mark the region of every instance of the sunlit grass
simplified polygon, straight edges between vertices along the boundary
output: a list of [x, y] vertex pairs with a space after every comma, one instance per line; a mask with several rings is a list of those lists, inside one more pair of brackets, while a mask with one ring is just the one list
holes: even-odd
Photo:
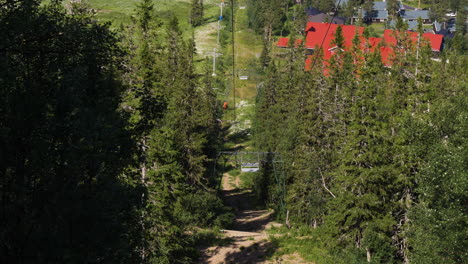
[[[142, 0], [88, 0], [89, 3], [96, 12], [97, 18], [102, 21], [111, 22], [113, 27], [117, 27], [121, 24], [126, 24], [130, 22], [130, 17], [135, 14], [136, 6]], [[155, 13], [158, 18], [163, 22], [169, 20], [174, 14], [179, 20], [180, 26], [185, 28], [190, 26], [189, 24], [190, 10], [190, 0], [153, 0]], [[205, 18], [208, 20], [216, 15], [218, 7], [216, 5], [217, 1], [213, 0], [204, 0]]]
[[370, 31], [372, 37], [383, 37], [385, 29], [385, 23], [373, 23], [369, 25]]
[[273, 256], [282, 256], [297, 253], [306, 261], [318, 264], [332, 263], [336, 264], [340, 263], [344, 263], [335, 257], [327, 248], [323, 241], [320, 240], [321, 235], [315, 230], [308, 226], [289, 229], [284, 226], [280, 227], [272, 227], [268, 232], [270, 235], [270, 241], [278, 246]]
[[[416, 8], [418, 8], [418, 0], [406, 0], [402, 1], [403, 3], [403, 4]], [[429, 8], [430, 6], [430, 4], [422, 3], [421, 1], [421, 5], [420, 8]]]

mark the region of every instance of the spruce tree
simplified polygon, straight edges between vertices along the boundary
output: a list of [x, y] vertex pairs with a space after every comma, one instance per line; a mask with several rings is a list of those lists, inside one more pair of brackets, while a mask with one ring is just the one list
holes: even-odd
[[203, 0], [192, 0], [191, 7], [190, 22], [194, 27], [202, 25], [202, 24], [204, 20], [203, 15], [204, 17], [204, 9]]
[[1, 101], [0, 112], [0, 157], [1, 205], [0, 213], [2, 245], [0, 249], [0, 263], [83, 263], [102, 262], [125, 263], [138, 261], [138, 244], [142, 234], [138, 224], [139, 197], [141, 193], [134, 174], [126, 174], [127, 170], [133, 163], [132, 157], [135, 150], [124, 114], [120, 111], [119, 106], [124, 87], [119, 80], [122, 51], [119, 47], [116, 35], [109, 30], [108, 26], [95, 23], [90, 13], [69, 14], [56, 2], [40, 5], [40, 1], [3, 1], [0, 13], [0, 72]]
[[388, 141], [387, 114], [381, 107], [385, 101], [384, 91], [376, 81], [384, 78], [383, 68], [378, 55], [373, 54], [368, 56], [366, 66], [361, 69], [360, 83], [356, 90], [351, 93], [353, 100], [348, 118], [348, 127], [342, 151], [339, 156], [339, 165], [334, 172], [336, 179], [334, 188], [337, 198], [330, 201], [329, 206], [330, 213], [327, 218], [334, 236], [339, 237], [338, 243], [345, 247], [355, 247], [366, 253], [368, 261], [373, 260], [388, 263], [393, 262], [393, 252], [390, 236], [394, 222], [391, 215], [394, 206], [392, 202], [395, 174], [392, 165], [392, 158], [391, 142]]
[[466, 211], [460, 203], [465, 195], [461, 191], [467, 185], [464, 175], [467, 169], [465, 165], [466, 154], [461, 152], [465, 143], [462, 138], [466, 137], [466, 89], [463, 89], [463, 82], [466, 78], [466, 73], [456, 70], [466, 64], [466, 60], [462, 58], [456, 58], [451, 56], [452, 66], [445, 63], [438, 65], [437, 75], [427, 84], [437, 89], [433, 91], [436, 97], [430, 101], [431, 107], [422, 114], [420, 113], [406, 122], [404, 129], [408, 144], [408, 149], [412, 155], [418, 157], [418, 165], [414, 171], [415, 182], [414, 195], [416, 201], [408, 211], [408, 216], [411, 220], [407, 233], [409, 244], [413, 250], [409, 252], [409, 260], [415, 263], [435, 263], [441, 261], [447, 263], [462, 263], [466, 261], [467, 257], [463, 249], [466, 245], [465, 240], [461, 237], [464, 231], [463, 223], [466, 219]]

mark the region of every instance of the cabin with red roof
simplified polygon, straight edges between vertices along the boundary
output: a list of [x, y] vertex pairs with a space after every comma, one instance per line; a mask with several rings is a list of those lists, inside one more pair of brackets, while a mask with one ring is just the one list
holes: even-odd
[[[387, 66], [391, 66], [391, 59], [395, 53], [394, 50], [397, 44], [397, 37], [398, 31], [388, 29], [384, 31], [384, 38], [379, 38], [371, 37], [367, 39], [363, 37], [364, 28], [352, 25], [341, 25], [325, 23], [312, 22], [308, 22], [305, 30], [306, 32], [305, 48], [314, 52], [317, 48], [322, 47], [324, 63], [325, 69], [328, 64], [328, 61], [332, 56], [337, 47], [333, 43], [338, 26], [341, 26], [344, 39], [344, 51], [352, 47], [354, 38], [357, 33], [361, 42], [360, 47], [364, 52], [375, 52], [378, 48], [381, 54], [383, 64]], [[428, 33], [423, 33], [422, 38], [429, 43], [431, 48], [434, 53], [439, 53], [442, 49], [443, 39], [443, 35]], [[418, 42], [419, 34], [416, 32], [406, 31], [415, 46]], [[289, 42], [289, 38], [280, 38], [277, 44], [278, 47], [288, 47]], [[305, 70], [311, 70], [312, 56], [307, 56], [305, 63]], [[296, 47], [302, 43], [302, 39], [297, 39], [295, 45]]]
[[[277, 46], [281, 48], [286, 48], [290, 47], [289, 44], [290, 39], [285, 37], [280, 37], [277, 43]], [[301, 39], [296, 39], [295, 41], [295, 45], [294, 45], [296, 48], [300, 46], [302, 44], [303, 40]]]
[[[430, 33], [423, 33], [422, 35], [423, 39], [429, 42], [432, 50], [434, 52], [440, 52], [442, 49], [443, 39], [443, 35], [436, 34]], [[397, 40], [396, 40], [398, 32], [398, 31], [386, 29], [384, 32], [384, 36], [385, 42], [392, 45], [396, 45], [397, 44]], [[415, 32], [407, 31], [407, 33], [411, 39], [414, 44], [416, 44], [418, 40], [419, 33]]]
[[352, 25], [341, 25], [325, 23], [312, 22], [308, 22], [306, 28], [306, 40], [305, 47], [308, 49], [314, 49], [321, 46], [325, 50], [333, 48], [331, 43], [334, 38], [338, 26], [341, 26], [343, 35], [345, 42], [345, 47], [352, 47], [352, 40], [356, 33], [361, 36], [365, 28]]

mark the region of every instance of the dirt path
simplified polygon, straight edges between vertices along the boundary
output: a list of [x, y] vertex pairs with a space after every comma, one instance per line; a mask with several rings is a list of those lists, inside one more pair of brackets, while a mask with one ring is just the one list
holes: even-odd
[[224, 237], [231, 240], [230, 245], [220, 246], [216, 246], [208, 248], [203, 251], [204, 256], [201, 263], [211, 264], [252, 263], [278, 263], [265, 260], [274, 252], [275, 248], [268, 239], [265, 229], [270, 225], [279, 225], [271, 221], [271, 213], [267, 210], [259, 210], [255, 208], [255, 199], [251, 190], [245, 189], [241, 189], [239, 177], [233, 177], [225, 172], [222, 183], [225, 202], [234, 209], [236, 213], [236, 217], [231, 230], [222, 230]]
[[216, 42], [217, 44], [217, 22], [211, 22], [197, 28], [195, 32], [195, 40], [197, 53], [202, 57], [209, 56], [210, 52], [213, 52], [213, 48], [217, 47]]

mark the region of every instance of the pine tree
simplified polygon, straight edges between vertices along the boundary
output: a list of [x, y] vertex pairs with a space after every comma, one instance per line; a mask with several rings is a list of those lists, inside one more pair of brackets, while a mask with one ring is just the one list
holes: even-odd
[[190, 17], [190, 22], [194, 27], [202, 25], [203, 21], [204, 23], [204, 17], [203, 19], [204, 13], [204, 9], [203, 0], [192, 0], [191, 12]]
[[324, 126], [324, 103], [323, 91], [326, 90], [326, 84], [323, 79], [323, 63], [318, 53], [311, 59], [314, 66], [299, 85], [302, 86], [300, 96], [301, 107], [297, 116], [298, 122], [297, 141], [293, 151], [294, 155], [294, 166], [288, 171], [291, 175], [288, 187], [288, 198], [287, 203], [293, 223], [298, 225], [305, 224], [315, 228], [323, 223], [323, 218], [326, 211], [326, 202], [336, 196], [328, 189], [330, 183], [327, 173], [329, 159], [326, 139], [324, 136], [326, 128]]
[[[205, 76], [202, 82], [194, 67], [195, 42], [184, 40], [177, 20], [174, 16], [166, 25], [164, 32], [152, 14], [152, 4], [146, 5], [144, 1], [139, 7], [128, 46], [132, 53], [129, 59], [131, 71], [127, 77], [130, 87], [124, 106], [129, 112], [135, 139], [139, 142], [140, 150], [138, 154], [138, 169], [141, 173], [141, 179], [146, 191], [141, 199], [144, 208], [141, 212], [140, 226], [146, 232], [141, 245], [141, 261], [161, 263], [184, 263], [196, 255], [186, 232], [197, 225], [223, 225], [225, 216], [218, 216], [225, 213], [224, 206], [211, 188], [214, 181], [211, 174], [206, 171], [216, 156], [220, 128], [218, 123], [219, 105], [211, 88], [211, 79]], [[203, 218], [203, 214], [211, 213], [211, 218]]]
[[116, 35], [109, 30], [107, 26], [94, 23], [91, 14], [81, 13], [68, 15], [56, 1], [49, 5], [40, 5], [40, 1], [3, 1], [0, 13], [0, 87], [2, 93], [0, 111], [0, 143], [1, 219], [2, 246], [0, 250], [0, 262], [5, 263], [47, 263], [138, 262], [138, 242], [142, 232], [137, 225], [140, 189], [135, 184], [135, 175], [126, 173], [128, 167], [132, 165], [135, 148], [127, 128], [125, 117], [119, 109], [123, 86], [119, 79], [122, 51], [119, 47]]
[[336, 194], [337, 199], [331, 200], [329, 204], [330, 212], [327, 224], [333, 226], [334, 236], [339, 237], [339, 243], [346, 247], [353, 246], [366, 252], [368, 261], [374, 260], [387, 263], [393, 262], [393, 255], [390, 236], [394, 222], [391, 215], [394, 206], [392, 202], [395, 174], [392, 165], [391, 144], [388, 140], [387, 113], [380, 107], [385, 100], [384, 91], [376, 81], [384, 78], [383, 69], [380, 60], [380, 56], [372, 54], [367, 59], [366, 65], [361, 71], [359, 87], [351, 93], [352, 101], [347, 132], [339, 162], [339, 166], [335, 172], [336, 182], [333, 189]]
[[387, 9], [392, 16], [396, 16], [398, 11], [400, 8], [400, 4], [398, 0], [390, 0], [388, 1], [387, 2]]
[[[445, 64], [437, 65], [438, 69], [437, 74], [428, 85], [435, 87], [435, 98], [431, 100], [431, 109], [424, 112], [424, 116], [420, 113], [406, 122], [404, 129], [408, 144], [408, 149], [412, 155], [418, 157], [419, 162], [414, 173], [415, 181], [414, 195], [417, 202], [410, 208], [408, 214], [411, 221], [407, 233], [409, 243], [413, 250], [409, 254], [410, 260], [415, 263], [435, 263], [441, 261], [447, 263], [462, 263], [466, 261], [467, 257], [463, 250], [465, 242], [460, 236], [465, 228], [459, 224], [466, 220], [466, 212], [460, 203], [464, 198], [464, 194], [460, 192], [466, 185], [463, 175], [466, 170], [463, 160], [464, 156], [461, 152], [465, 143], [461, 139], [466, 136], [466, 120], [466, 92], [462, 85], [465, 73], [458, 71], [459, 67], [466, 64], [466, 59], [451, 57], [452, 65]], [[448, 75], [453, 78], [447, 79]]]

